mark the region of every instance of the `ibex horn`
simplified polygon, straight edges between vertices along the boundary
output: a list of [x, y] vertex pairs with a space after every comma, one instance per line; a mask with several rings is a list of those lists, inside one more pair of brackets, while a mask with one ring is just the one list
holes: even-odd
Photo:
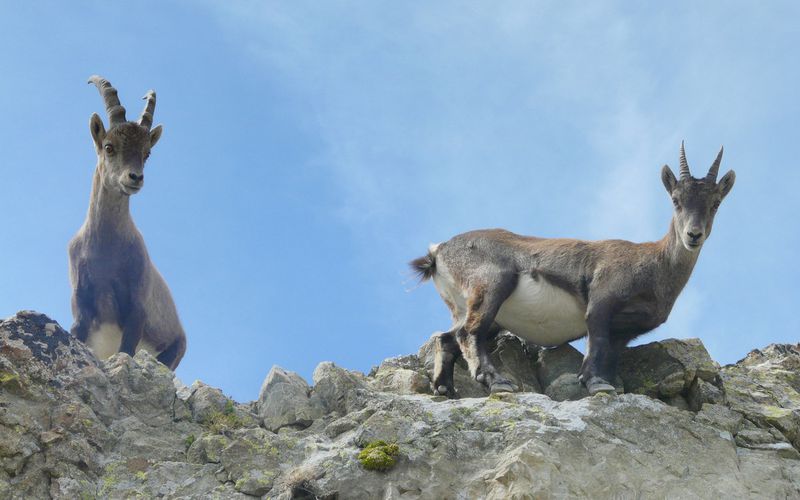
[[680, 177], [682, 180], [691, 178], [691, 176], [686, 158], [684, 146], [684, 141], [682, 141], [680, 151]]
[[721, 148], [714, 162], [710, 168], [708, 173], [705, 179], [710, 182], [715, 182], [718, 174], [719, 168], [723, 154], [724, 147]]
[[103, 97], [107, 113], [110, 123], [109, 128], [122, 123], [126, 123], [125, 109], [120, 103], [118, 98], [117, 91], [107, 80], [97, 75], [93, 75], [89, 79], [88, 83], [93, 84], [97, 87]]
[[153, 120], [153, 115], [156, 102], [156, 94], [154, 90], [149, 90], [143, 98], [147, 102], [139, 120], [139, 124], [145, 127], [150, 130]]

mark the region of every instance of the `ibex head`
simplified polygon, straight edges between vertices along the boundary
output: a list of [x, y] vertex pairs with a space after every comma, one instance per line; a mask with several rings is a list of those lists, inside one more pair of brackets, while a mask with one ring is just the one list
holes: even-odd
[[683, 142], [680, 151], [680, 179], [677, 179], [671, 169], [666, 164], [662, 170], [662, 180], [667, 191], [671, 196], [674, 207], [674, 227], [684, 247], [691, 252], [699, 249], [710, 234], [717, 210], [724, 197], [730, 192], [735, 180], [735, 171], [729, 171], [717, 182], [716, 180], [723, 153], [722, 147], [705, 177], [698, 179], [691, 176], [686, 158]]
[[137, 122], [126, 121], [125, 109], [120, 103], [116, 91], [106, 79], [95, 75], [90, 78], [88, 83], [96, 85], [104, 100], [110, 128], [106, 130], [100, 117], [95, 112], [90, 119], [90, 130], [99, 160], [98, 164], [102, 171], [102, 180], [106, 188], [120, 192], [124, 195], [131, 195], [136, 193], [142, 188], [144, 179], [144, 164], [149, 156], [151, 148], [156, 144], [162, 134], [162, 126], [158, 125], [151, 130], [156, 99], [155, 91], [150, 90], [145, 96], [146, 104], [141, 116]]

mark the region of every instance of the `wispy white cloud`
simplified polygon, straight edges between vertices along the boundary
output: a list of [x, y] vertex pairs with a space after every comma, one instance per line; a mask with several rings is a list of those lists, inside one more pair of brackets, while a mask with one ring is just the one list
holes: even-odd
[[[650, 191], [641, 188], [658, 175], [653, 163], [654, 133], [652, 122], [637, 105], [648, 76], [637, 69], [625, 18], [608, 23], [613, 14], [605, 7], [554, 8], [549, 4], [518, 3], [503, 7], [408, 6], [387, 12], [385, 6], [343, 5], [336, 7], [243, 7], [239, 3], [220, 6], [230, 29], [245, 39], [255, 63], [305, 94], [317, 113], [315, 117], [329, 154], [321, 161], [335, 172], [344, 195], [342, 213], [351, 222], [381, 227], [387, 219], [412, 211], [433, 210], [424, 232], [443, 233], [469, 224], [480, 204], [476, 223], [529, 227], [532, 219], [547, 232], [557, 232], [562, 217], [549, 208], [554, 202], [547, 193], [559, 188], [564, 208], [590, 195], [582, 211], [590, 215], [589, 236], [611, 235], [621, 229], [632, 238], [650, 234]], [[573, 136], [560, 145], [552, 142], [559, 127]], [[456, 222], [437, 228], [442, 219]], [[538, 221], [534, 213], [549, 212]]]
[[[666, 233], [670, 209], [658, 172], [663, 162], [675, 167], [680, 140], [686, 138], [690, 164], [697, 169], [706, 168], [720, 143], [743, 135], [753, 120], [765, 122], [770, 96], [757, 90], [780, 89], [781, 66], [771, 65], [755, 53], [781, 44], [782, 32], [767, 33], [755, 40], [740, 35], [743, 23], [763, 32], [770, 20], [743, 12], [733, 13], [728, 22], [708, 27], [701, 6], [678, 12], [654, 7], [646, 12], [612, 3], [514, 2], [500, 4], [438, 3], [365, 4], [359, 3], [245, 3], [209, 4], [237, 44], [248, 48], [248, 61], [258, 73], [297, 91], [315, 115], [303, 118], [315, 126], [326, 147], [316, 165], [331, 172], [340, 201], [337, 211], [363, 250], [368, 265], [391, 268], [391, 280], [414, 244], [418, 247], [473, 227], [500, 226], [536, 235], [653, 240]], [[664, 333], [696, 331], [704, 298], [691, 285], [681, 298]]]

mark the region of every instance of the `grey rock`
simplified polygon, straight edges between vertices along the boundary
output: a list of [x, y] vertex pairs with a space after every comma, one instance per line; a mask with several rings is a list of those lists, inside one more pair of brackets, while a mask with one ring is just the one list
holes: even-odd
[[758, 428], [753, 429], [744, 429], [737, 433], [736, 440], [737, 445], [751, 448], [758, 445], [771, 444], [784, 441], [784, 440], [777, 438], [767, 430]]
[[[500, 374], [508, 378], [520, 390], [528, 392], [543, 392], [536, 375], [536, 348], [529, 346], [518, 337], [505, 331], [498, 334], [491, 342], [488, 347], [491, 360]], [[471, 375], [466, 362], [463, 357], [459, 357], [454, 367], [454, 383], [459, 397], [484, 397], [489, 395], [490, 391], [482, 384], [476, 381]], [[435, 351], [434, 335], [419, 350], [418, 357], [429, 379], [433, 378]]]
[[737, 434], [742, 427], [745, 418], [739, 413], [723, 405], [704, 403], [701, 409], [696, 415], [695, 420], [702, 423], [728, 432], [733, 435]]
[[132, 358], [124, 353], [115, 354], [105, 362], [104, 370], [107, 375], [110, 384], [116, 388], [115, 393], [126, 410], [123, 414], [131, 413], [155, 426], [168, 424], [172, 419], [172, 411], [176, 396], [176, 390], [173, 382], [174, 376], [173, 372], [163, 364], [159, 362], [147, 351], [141, 350]]
[[226, 448], [230, 443], [230, 439], [223, 435], [218, 434], [204, 433], [198, 437], [194, 435], [192, 441], [186, 453], [187, 458], [190, 462], [200, 464], [213, 463], [217, 464], [221, 462], [222, 450]]
[[305, 428], [311, 425], [315, 419], [323, 415], [321, 406], [312, 404], [309, 396], [310, 388], [303, 378], [297, 374], [274, 365], [263, 383], [258, 400], [258, 414], [265, 428], [275, 432], [283, 427], [290, 426]]
[[[305, 428], [286, 424], [275, 433], [257, 426], [262, 403], [230, 403], [220, 391], [198, 383], [187, 390], [147, 354], [117, 355], [104, 365], [44, 315], [25, 312], [0, 324], [0, 498], [252, 498], [565, 498], [800, 498], [800, 456], [797, 445], [796, 415], [800, 408], [800, 350], [795, 346], [769, 346], [718, 372], [726, 391], [717, 393], [703, 384], [721, 389], [713, 370], [686, 361], [685, 346], [651, 346], [652, 360], [684, 360], [664, 372], [654, 398], [643, 394], [585, 396], [574, 372], [565, 371], [546, 384], [549, 396], [528, 391], [454, 400], [422, 394], [402, 394], [404, 385], [388, 384], [377, 390], [380, 371], [424, 375], [426, 357], [406, 356], [385, 361], [367, 377], [324, 362], [317, 370], [311, 396], [326, 411]], [[357, 458], [362, 448], [378, 439], [396, 443], [399, 449], [394, 466], [383, 472], [366, 469]], [[508, 336], [491, 350], [521, 381], [530, 374], [522, 344]], [[290, 385], [285, 394], [308, 393], [288, 375], [272, 379]], [[658, 372], [641, 362], [642, 374]], [[685, 411], [691, 403], [699, 412]]]
[[588, 396], [588, 392], [583, 384], [579, 380], [577, 374], [573, 373], [565, 372], [548, 384], [544, 393], [554, 401], [561, 401], [578, 400]]
[[722, 392], [718, 366], [710, 357], [701, 342], [697, 339], [678, 340], [668, 339], [663, 341], [627, 348], [621, 353], [618, 371], [626, 392], [630, 392], [668, 400], [680, 395], [689, 400], [694, 408], [699, 409], [703, 402], [716, 402], [723, 396], [715, 397], [711, 401], [702, 398], [711, 394], [711, 389], [702, 384], [700, 386], [702, 392], [697, 392], [693, 397], [688, 394], [696, 379], [715, 386], [720, 394]]
[[269, 492], [278, 473], [281, 460], [279, 447], [280, 439], [272, 433], [260, 428], [254, 429], [243, 429], [235, 432], [229, 445], [224, 448], [221, 453], [221, 464], [228, 475], [228, 479], [234, 483], [235, 490], [249, 495], [261, 496]]
[[800, 345], [782, 344], [773, 344], [761, 350], [753, 350], [742, 360], [735, 364], [726, 366], [722, 370], [721, 375], [726, 391], [726, 404], [732, 409], [742, 414], [760, 428], [778, 430], [796, 449], [800, 449]]
[[361, 398], [356, 391], [360, 389], [367, 389], [366, 377], [362, 374], [344, 369], [331, 362], [323, 362], [318, 365], [313, 374], [314, 385], [311, 398], [312, 404], [318, 405], [327, 412], [338, 412], [343, 414], [356, 409], [361, 409], [359, 402]]
[[334, 438], [346, 432], [356, 428], [367, 419], [373, 415], [377, 411], [373, 408], [364, 408], [366, 409], [351, 413], [343, 417], [334, 420], [327, 425], [324, 429], [324, 434], [331, 438]]
[[432, 393], [430, 380], [425, 374], [415, 370], [405, 368], [390, 366], [385, 367], [382, 365], [375, 373], [369, 382], [371, 387], [377, 391], [390, 392], [398, 394], [403, 394]]
[[690, 404], [685, 397], [680, 394], [675, 394], [675, 395], [663, 398], [662, 400], [671, 406], [683, 410], [690, 411]]
[[202, 423], [208, 421], [211, 416], [224, 411], [227, 404], [230, 399], [220, 390], [207, 385], [197, 380], [192, 386], [192, 394], [187, 400], [194, 422]]
[[538, 354], [537, 376], [542, 387], [546, 390], [550, 384], [560, 377], [565, 374], [578, 375], [583, 359], [583, 354], [570, 344], [565, 344], [554, 348], [541, 349]]
[[697, 376], [691, 384], [687, 392], [687, 399], [689, 407], [692, 411], [699, 411], [704, 404], [723, 404], [725, 399], [723, 390]]
[[385, 359], [378, 367], [374, 367], [368, 376], [373, 377], [379, 370], [389, 368], [400, 368], [415, 371], [420, 371], [424, 372], [424, 366], [418, 355], [410, 354], [412, 355], [405, 355], [397, 356]]
[[498, 334], [490, 348], [490, 358], [500, 373], [509, 379], [520, 391], [542, 393], [542, 387], [537, 376], [537, 348], [529, 346], [525, 341], [509, 332], [505, 331]]
[[184, 384], [181, 380], [176, 377], [173, 380], [173, 384], [175, 388], [176, 392], [176, 397], [183, 401], [187, 401], [192, 394], [193, 391], [192, 388]]

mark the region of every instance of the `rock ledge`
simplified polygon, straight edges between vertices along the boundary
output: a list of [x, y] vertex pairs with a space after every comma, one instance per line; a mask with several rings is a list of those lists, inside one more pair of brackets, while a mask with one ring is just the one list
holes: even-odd
[[[622, 357], [618, 394], [587, 397], [574, 376], [582, 356], [569, 345], [542, 351], [505, 332], [492, 347], [492, 359], [524, 392], [488, 396], [459, 364], [455, 378], [462, 399], [448, 400], [430, 395], [431, 344], [424, 345], [418, 354], [387, 359], [366, 376], [325, 361], [315, 370], [312, 388], [299, 375], [273, 366], [256, 402], [236, 403], [216, 389], [198, 382], [187, 388], [149, 354], [117, 355], [103, 363], [53, 321], [41, 314], [24, 311], [0, 323], [0, 498], [319, 498], [697, 498], [800, 498], [800, 345], [769, 345], [735, 364], [719, 368], [698, 339], [662, 341], [628, 349]], [[382, 448], [392, 450], [391, 459], [369, 471], [358, 458], [362, 451]]]

